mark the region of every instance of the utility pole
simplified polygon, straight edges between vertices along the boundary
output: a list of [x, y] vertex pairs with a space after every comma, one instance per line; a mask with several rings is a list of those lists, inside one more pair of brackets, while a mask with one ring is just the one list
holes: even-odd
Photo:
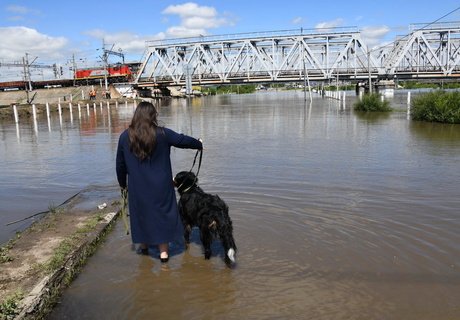
[[26, 84], [24, 90], [25, 88], [27, 98], [27, 102], [30, 104], [31, 100], [29, 96], [29, 91], [30, 93], [33, 89], [32, 84], [31, 73], [30, 69], [33, 68], [41, 68], [52, 69], [56, 68], [56, 65], [48, 65], [34, 64], [34, 63], [37, 58], [36, 56], [31, 63], [30, 61], [29, 63], [29, 54], [27, 53], [24, 55], [26, 56], [22, 58], [22, 63], [18, 62], [10, 63], [0, 63], [0, 67], [19, 67], [23, 68], [24, 77], [24, 81]]
[[72, 54], [72, 65], [73, 71], [72, 69], [73, 73], [73, 84], [75, 87], [76, 83], [76, 75], [77, 67], [75, 59], [75, 54]]
[[114, 46], [113, 44], [112, 47], [110, 50], [105, 49], [105, 42], [103, 38], [103, 45], [102, 47], [103, 53], [101, 58], [103, 62], [104, 66], [104, 75], [105, 89], [108, 90], [108, 81], [107, 77], [108, 73], [108, 61], [109, 55], [114, 55], [119, 56], [123, 59], [122, 60], [124, 64], [124, 55], [121, 51], [121, 49], [120, 48], [120, 52], [117, 52], [112, 50]]
[[105, 48], [105, 43], [103, 38], [103, 44], [102, 48], [103, 52], [102, 59], [104, 66], [104, 79], [105, 89], [107, 92], [108, 88], [108, 79], [107, 75], [108, 69], [108, 54]]

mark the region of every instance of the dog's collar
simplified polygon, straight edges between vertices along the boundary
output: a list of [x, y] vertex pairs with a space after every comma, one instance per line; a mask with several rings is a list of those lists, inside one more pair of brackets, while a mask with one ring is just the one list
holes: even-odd
[[182, 191], [180, 190], [183, 186], [184, 182], [177, 188], [179, 192], [184, 193], [188, 192], [195, 184], [197, 179], [196, 180], [196, 176], [193, 182], [190, 186], [183, 190]]
[[184, 193], [185, 193], [189, 191], [193, 186], [193, 184], [187, 188], [186, 189], [181, 192]]

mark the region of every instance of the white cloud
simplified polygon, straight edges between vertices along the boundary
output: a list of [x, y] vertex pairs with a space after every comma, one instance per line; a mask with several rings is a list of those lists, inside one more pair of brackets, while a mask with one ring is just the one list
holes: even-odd
[[165, 38], [165, 33], [161, 32], [155, 35], [140, 36], [130, 32], [108, 33], [106, 31], [99, 29], [93, 29], [85, 32], [85, 34], [95, 39], [100, 40], [102, 45], [102, 39], [107, 45], [106, 49], [111, 49], [107, 46], [113, 46], [114, 50], [121, 49], [123, 53], [128, 54], [141, 54], [145, 50], [146, 46], [146, 41], [149, 41], [163, 39]]
[[337, 19], [330, 21], [321, 22], [317, 24], [316, 23], [315, 29], [327, 29], [339, 27], [343, 25], [344, 20], [340, 18], [337, 18]]
[[297, 17], [295, 18], [290, 22], [293, 24], [299, 24], [303, 22], [303, 18], [301, 17]]
[[217, 16], [216, 10], [212, 7], [203, 6], [199, 6], [195, 3], [189, 2], [184, 4], [178, 5], [172, 5], [167, 7], [162, 13], [165, 14], [169, 14], [178, 15], [182, 18], [197, 16], [202, 17], [213, 18]]
[[361, 29], [361, 36], [365, 43], [371, 48], [382, 43], [383, 38], [390, 32], [390, 28], [386, 26], [368, 26]]
[[215, 8], [207, 6], [199, 6], [198, 4], [191, 2], [180, 4], [181, 5], [172, 5], [163, 10], [161, 14], [168, 15], [177, 15], [180, 19], [179, 25], [169, 27], [166, 32], [166, 37], [190, 37], [209, 34], [208, 29], [212, 29], [227, 25], [232, 25], [232, 21], [227, 18], [220, 15]]
[[194, 17], [186, 17], [188, 18], [182, 20], [182, 22], [181, 26], [188, 28], [197, 29], [203, 28], [207, 29], [216, 28], [222, 25], [226, 25], [226, 20], [222, 18], [215, 18], [211, 19], [204, 17], [196, 16], [192, 16]]
[[38, 56], [39, 59], [45, 60], [60, 59], [63, 57], [62, 52], [68, 43], [67, 39], [63, 37], [52, 37], [38, 32], [37, 30], [25, 27], [0, 27], [0, 37], [2, 40], [0, 43], [0, 57], [6, 60], [16, 60], [20, 57], [24, 56], [26, 52], [32, 55]]
[[26, 16], [30, 16], [31, 15], [36, 16], [41, 15], [41, 12], [35, 9], [31, 9], [27, 7], [23, 6], [15, 5], [10, 5], [5, 8], [5, 11], [10, 13], [14, 15], [7, 17], [8, 22], [9, 21], [21, 21], [26, 20]]
[[30, 11], [27, 7], [15, 5], [11, 5], [6, 7], [6, 11], [11, 12], [17, 14], [26, 14], [30, 12]]
[[206, 30], [204, 29], [196, 29], [188, 28], [181, 26], [176, 26], [174, 27], [168, 28], [166, 32], [168, 36], [169, 37], [176, 38], [189, 37], [202, 36], [206, 36], [207, 34]]

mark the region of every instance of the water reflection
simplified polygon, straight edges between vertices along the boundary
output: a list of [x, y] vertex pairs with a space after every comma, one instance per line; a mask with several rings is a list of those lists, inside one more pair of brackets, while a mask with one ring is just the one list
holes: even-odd
[[422, 138], [430, 141], [449, 145], [453, 143], [454, 148], [456, 142], [460, 141], [460, 132], [458, 129], [458, 125], [451, 124], [431, 123], [426, 123], [419, 121], [411, 121], [410, 126], [411, 133], [412, 133]]
[[360, 119], [366, 121], [370, 123], [377, 123], [386, 120], [390, 119], [392, 113], [388, 112], [355, 112], [355, 115]]
[[[239, 251], [237, 268], [228, 270], [218, 253], [208, 261], [204, 260], [199, 241], [194, 241], [188, 251], [178, 250], [166, 268], [154, 257], [135, 256], [121, 222], [64, 296], [51, 319], [133, 318], [224, 319], [262, 319], [267, 318], [306, 319], [431, 319], [460, 317], [457, 306], [460, 299], [460, 221], [458, 217], [460, 177], [460, 127], [410, 122], [402, 111], [391, 113], [382, 118], [359, 115], [352, 111], [353, 97], [348, 96], [345, 107], [336, 100], [314, 97], [312, 104], [306, 103], [299, 92], [264, 92], [251, 95], [214, 96], [188, 100], [164, 100], [158, 104], [161, 122], [175, 130], [203, 138], [206, 147], [200, 177], [200, 184], [205, 191], [220, 195], [229, 205]], [[45, 119], [38, 118], [38, 136], [30, 123], [19, 123], [19, 129], [12, 123], [1, 124], [0, 158], [9, 170], [0, 172], [7, 191], [2, 197], [2, 210], [28, 213], [50, 198], [61, 199], [91, 184], [106, 186], [115, 184], [113, 163], [118, 135], [127, 125], [132, 115], [133, 106], [103, 107], [88, 104], [84, 113], [72, 122], [64, 109], [61, 131], [57, 115], [52, 117], [50, 132]], [[171, 152], [174, 172], [191, 169], [194, 153], [175, 149]], [[396, 94], [392, 101], [404, 103]]]

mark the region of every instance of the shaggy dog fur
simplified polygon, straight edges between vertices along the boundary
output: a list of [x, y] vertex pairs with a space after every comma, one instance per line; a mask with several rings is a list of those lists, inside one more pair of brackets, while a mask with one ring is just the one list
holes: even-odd
[[198, 179], [193, 172], [183, 171], [177, 174], [174, 179], [174, 183], [178, 190], [180, 197], [178, 205], [180, 214], [184, 227], [184, 236], [187, 246], [190, 242], [190, 235], [192, 227], [197, 226], [200, 230], [200, 236], [204, 249], [205, 259], [211, 258], [211, 244], [214, 238], [220, 239], [225, 250], [225, 259], [226, 263], [235, 262], [235, 254], [237, 250], [233, 236], [232, 222], [228, 213], [228, 206], [219, 196], [206, 193], [197, 185]]

